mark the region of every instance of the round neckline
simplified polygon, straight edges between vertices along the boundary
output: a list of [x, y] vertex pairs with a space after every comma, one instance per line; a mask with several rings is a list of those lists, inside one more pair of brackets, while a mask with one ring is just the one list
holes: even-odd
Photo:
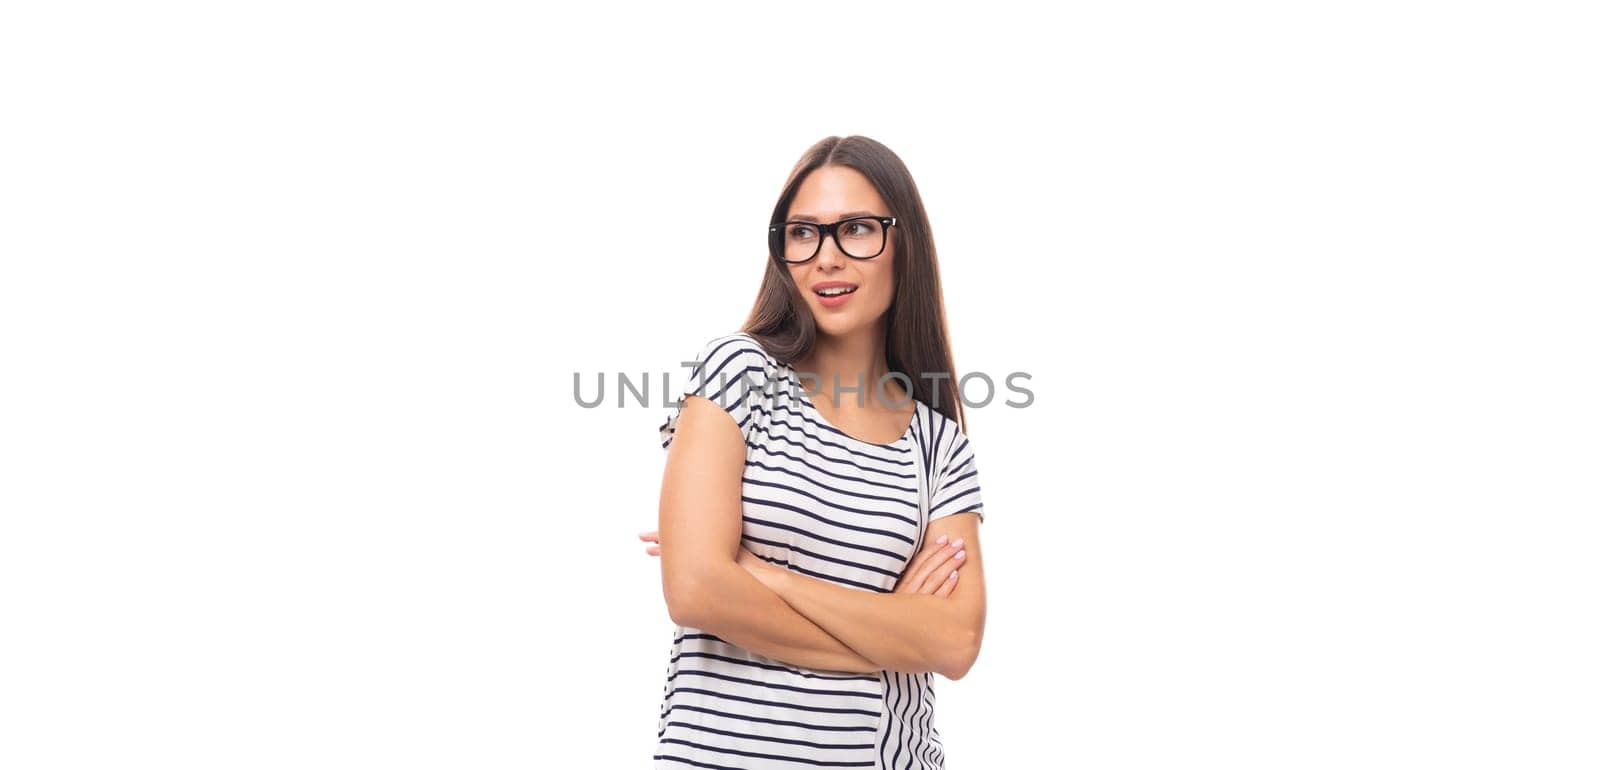
[[[855, 442], [871, 447], [892, 448], [908, 442], [912, 437], [918, 418], [924, 405], [913, 396], [912, 400], [915, 405], [909, 424], [900, 437], [889, 443], [880, 443], [866, 440], [850, 434], [832, 423], [816, 408], [804, 387], [798, 387], [797, 390], [800, 401], [813, 413], [820, 424]], [[789, 369], [792, 381], [798, 385], [799, 380], [791, 365], [784, 364]]]

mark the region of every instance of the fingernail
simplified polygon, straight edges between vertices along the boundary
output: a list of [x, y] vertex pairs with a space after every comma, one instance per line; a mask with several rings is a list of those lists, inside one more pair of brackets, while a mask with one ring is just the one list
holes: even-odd
[[963, 549], [955, 554], [954, 558], [959, 559], [964, 558], [965, 552]]
[[946, 542], [949, 536], [946, 535], [942, 535], [936, 540], [936, 544], [942, 544]]
[[958, 548], [964, 544], [964, 539], [958, 538], [950, 545], [953, 547]]
[[958, 572], [959, 571], [952, 571], [949, 577], [949, 579], [956, 579]]

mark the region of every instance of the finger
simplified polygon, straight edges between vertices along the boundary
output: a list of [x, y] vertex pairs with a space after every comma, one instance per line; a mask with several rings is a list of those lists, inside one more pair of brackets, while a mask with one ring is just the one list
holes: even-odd
[[659, 542], [659, 531], [639, 532], [639, 538], [644, 541]]
[[958, 570], [952, 570], [933, 595], [941, 597], [949, 597], [955, 587], [957, 582]]
[[649, 555], [658, 556], [660, 555], [660, 548], [657, 546], [649, 546], [645, 549]]
[[945, 561], [946, 555], [935, 551], [928, 556], [911, 576], [909, 583], [914, 591], [920, 593], [927, 593], [937, 588], [935, 577], [939, 568]]
[[[965, 562], [966, 552], [963, 548], [948, 556], [939, 566], [930, 581], [937, 583], [934, 590], [944, 588], [946, 583], [953, 583], [957, 571]], [[950, 570], [942, 581], [938, 576], [946, 570]]]
[[938, 589], [943, 580], [944, 571], [949, 568], [948, 564], [953, 557], [950, 548], [943, 546], [939, 546], [938, 550], [930, 556], [923, 566], [919, 579], [920, 591], [924, 593], [930, 593]]
[[917, 570], [927, 559], [931, 549], [924, 548], [915, 554], [908, 563], [903, 571], [904, 574], [911, 574]]
[[948, 540], [948, 536], [941, 535], [936, 541], [924, 544], [907, 567], [907, 572], [919, 568], [926, 563], [928, 559], [935, 555]]
[[938, 587], [936, 580], [941, 565], [944, 561], [936, 554], [927, 559], [912, 580], [913, 590], [918, 593], [930, 593]]
[[944, 546], [949, 539], [947, 535], [942, 535], [936, 540], [925, 544], [904, 572], [908, 578], [908, 583], [915, 583], [919, 588], [932, 572], [934, 560], [946, 550]]
[[917, 592], [921, 584], [921, 574], [920, 565], [925, 559], [919, 556], [903, 571], [895, 587], [895, 592], [908, 593]]

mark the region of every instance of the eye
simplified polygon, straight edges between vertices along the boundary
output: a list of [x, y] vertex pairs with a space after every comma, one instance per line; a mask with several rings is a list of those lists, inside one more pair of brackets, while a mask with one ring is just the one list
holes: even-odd
[[798, 225], [792, 225], [789, 230], [789, 237], [799, 239], [807, 239], [813, 237], [815, 233], [815, 229], [809, 225], [800, 224]]
[[857, 221], [847, 223], [847, 235], [865, 235], [871, 233], [873, 228], [865, 222]]

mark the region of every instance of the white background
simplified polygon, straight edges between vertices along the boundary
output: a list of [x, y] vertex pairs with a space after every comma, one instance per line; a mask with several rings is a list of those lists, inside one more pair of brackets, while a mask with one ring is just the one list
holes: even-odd
[[762, 272], [765, 222], [791, 164], [828, 134], [866, 134], [894, 148], [917, 177], [937, 239], [958, 370], [1032, 373], [1033, 407], [969, 410], [989, 518], [981, 530], [990, 600], [984, 649], [968, 678], [938, 683], [938, 722], [952, 768], [1594, 767], [1600, 763], [1596, 537], [1600, 364], [1596, 25], [1574, 3], [1096, 4], [1053, 11], [991, 3], [944, 13], [919, 4], [526, 7], [520, 4], [12, 4], [0, 14], [0, 765], [16, 768], [649, 767], [672, 629], [638, 531], [655, 528], [662, 408], [578, 408], [572, 373], [665, 372], [744, 320]]

